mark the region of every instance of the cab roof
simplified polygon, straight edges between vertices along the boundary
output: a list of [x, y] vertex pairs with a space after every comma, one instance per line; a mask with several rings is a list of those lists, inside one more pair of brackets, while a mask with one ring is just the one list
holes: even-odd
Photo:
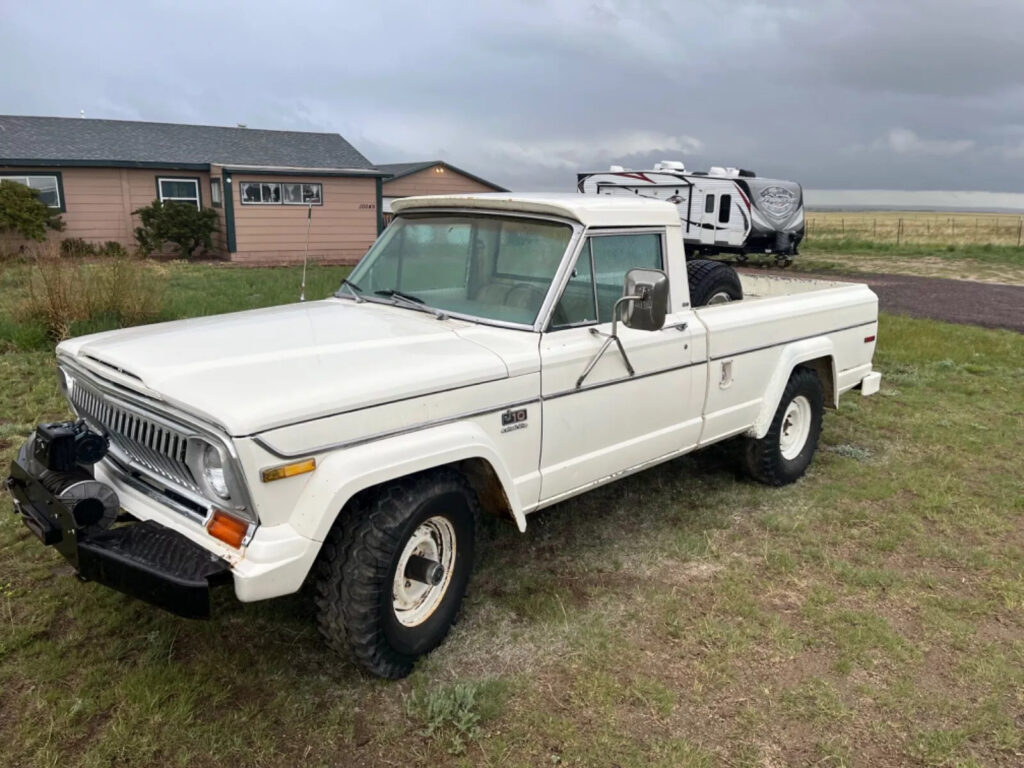
[[392, 202], [392, 210], [398, 213], [412, 212], [418, 209], [447, 208], [477, 209], [513, 213], [537, 213], [572, 219], [586, 226], [680, 226], [677, 208], [668, 202], [637, 196], [588, 195], [577, 193], [487, 193], [482, 194], [421, 196], [398, 199]]

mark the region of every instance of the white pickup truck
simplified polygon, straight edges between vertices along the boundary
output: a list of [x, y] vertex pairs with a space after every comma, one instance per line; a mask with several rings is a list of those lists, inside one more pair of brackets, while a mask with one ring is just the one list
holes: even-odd
[[309, 579], [315, 587], [319, 626], [327, 642], [380, 676], [399, 678], [447, 636], [470, 579], [479, 511], [508, 517], [524, 532], [530, 514], [587, 490], [716, 442], [738, 437], [750, 475], [773, 486], [794, 482], [805, 472], [817, 447], [823, 412], [849, 390], [876, 393], [881, 375], [871, 370], [877, 329], [877, 297], [864, 285], [743, 276], [743, 299], [697, 308], [691, 305], [678, 211], [667, 202], [606, 196], [504, 194], [413, 198], [393, 203], [398, 215], [331, 299], [108, 332], [65, 341], [58, 348], [59, 382], [79, 420], [39, 426], [13, 462], [7, 484], [29, 529], [71, 561], [82, 579], [97, 581], [186, 616], [208, 616], [210, 586], [227, 581], [242, 602], [294, 593]]

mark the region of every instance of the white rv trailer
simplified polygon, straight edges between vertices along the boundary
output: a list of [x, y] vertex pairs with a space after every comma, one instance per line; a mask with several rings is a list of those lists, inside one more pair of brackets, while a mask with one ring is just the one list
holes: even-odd
[[664, 161], [655, 164], [654, 169], [639, 171], [612, 166], [608, 172], [578, 173], [578, 190], [584, 194], [637, 195], [668, 201], [676, 205], [683, 225], [683, 235], [689, 253], [700, 256], [733, 255], [742, 262], [754, 254], [772, 254], [780, 264], [789, 265], [804, 235], [805, 227], [802, 187], [796, 182], [762, 178], [751, 171], [713, 166], [707, 172], [687, 171], [680, 161]]

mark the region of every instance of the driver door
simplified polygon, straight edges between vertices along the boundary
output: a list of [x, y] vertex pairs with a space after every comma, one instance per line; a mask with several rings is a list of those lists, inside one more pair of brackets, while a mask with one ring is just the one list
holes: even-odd
[[658, 231], [592, 233], [583, 244], [574, 268], [541, 341], [541, 379], [543, 418], [541, 468], [541, 502], [550, 501], [635, 467], [695, 445], [700, 432], [700, 408], [690, 404], [692, 381], [692, 310], [673, 301], [662, 331], [636, 331], [618, 323], [618, 335], [635, 371], [631, 377], [616, 344], [611, 344], [582, 383], [579, 379], [612, 330], [612, 308], [622, 292], [626, 272], [634, 268], [664, 269], [664, 232]]

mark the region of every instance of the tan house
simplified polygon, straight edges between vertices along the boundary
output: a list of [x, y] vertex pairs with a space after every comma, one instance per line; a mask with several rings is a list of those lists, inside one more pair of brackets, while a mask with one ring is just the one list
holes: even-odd
[[504, 192], [509, 190], [442, 161], [424, 161], [420, 162], [378, 165], [377, 168], [390, 175], [383, 180], [382, 201], [382, 209], [385, 222], [391, 218], [391, 203], [397, 199], [416, 195]]
[[348, 264], [359, 260], [382, 228], [382, 180], [389, 173], [379, 170], [338, 134], [72, 118], [0, 116], [0, 179], [13, 179], [37, 190], [42, 200], [61, 213], [66, 229], [53, 237], [78, 237], [100, 244], [112, 240], [130, 249], [134, 246], [135, 211], [155, 200], [175, 200], [217, 210], [220, 218], [214, 253], [241, 263], [284, 263], [302, 260], [307, 238], [310, 258]]

